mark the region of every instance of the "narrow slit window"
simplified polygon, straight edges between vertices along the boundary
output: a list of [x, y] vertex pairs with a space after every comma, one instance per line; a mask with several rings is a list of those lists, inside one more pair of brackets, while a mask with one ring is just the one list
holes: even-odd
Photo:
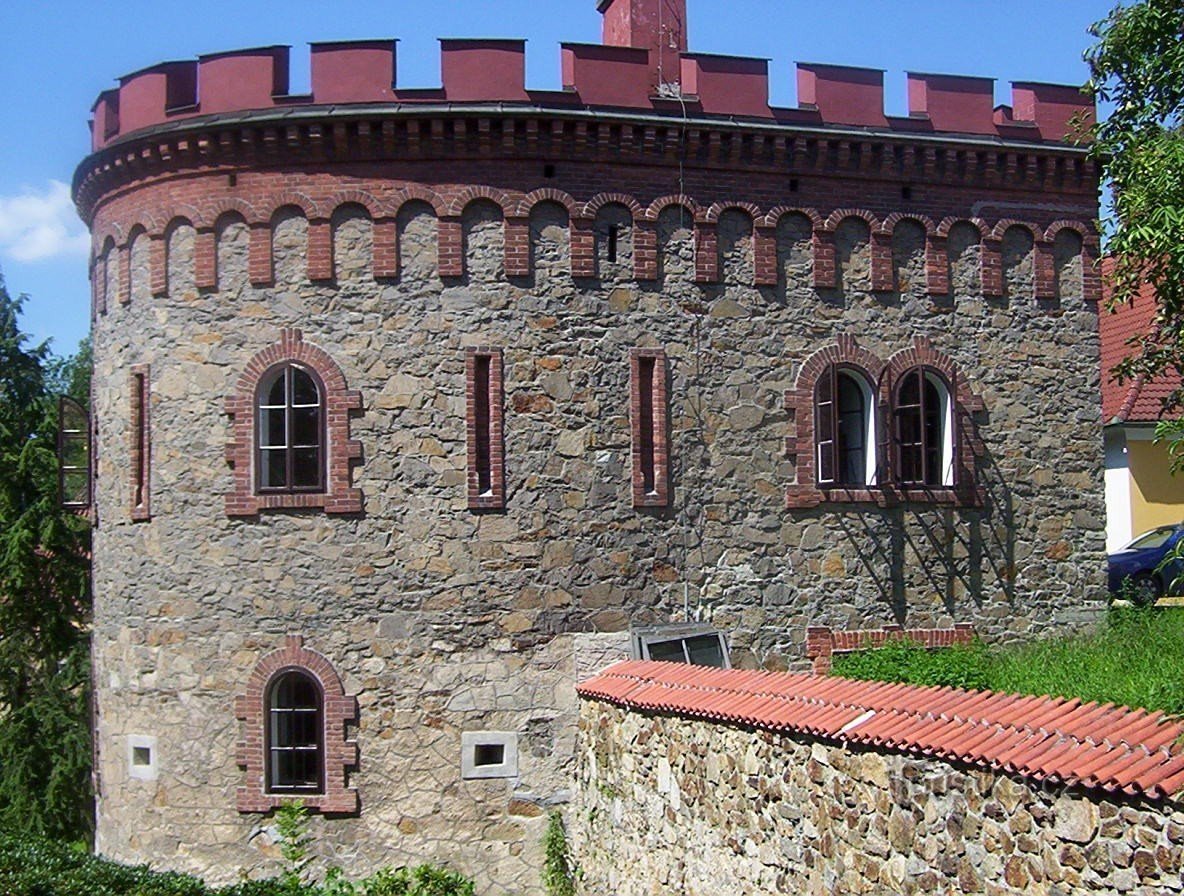
[[469, 349], [466, 358], [467, 395], [466, 400], [468, 447], [468, 499], [470, 509], [502, 509], [505, 504], [502, 356], [500, 349]]
[[475, 360], [474, 409], [476, 432], [476, 471], [478, 492], [482, 496], [488, 496], [492, 487], [491, 449], [490, 438], [490, 406], [489, 393], [491, 360], [489, 356], [478, 356]]
[[633, 466], [632, 477], [633, 502], [635, 507], [663, 507], [669, 504], [669, 473], [668, 469], [666, 356], [663, 351], [655, 349], [635, 349], [631, 357], [631, 409]]
[[150, 519], [150, 403], [148, 369], [147, 365], [138, 365], [132, 369], [130, 381], [130, 402], [131, 436], [129, 465], [130, 469], [131, 511], [133, 520], [142, 521]]
[[639, 423], [640, 463], [643, 488], [647, 495], [652, 495], [655, 490], [654, 402], [653, 397], [655, 358], [644, 357], [638, 359], [639, 395], [639, 403], [638, 407]]
[[609, 225], [607, 236], [607, 260], [612, 263], [617, 262], [618, 258], [619, 225]]

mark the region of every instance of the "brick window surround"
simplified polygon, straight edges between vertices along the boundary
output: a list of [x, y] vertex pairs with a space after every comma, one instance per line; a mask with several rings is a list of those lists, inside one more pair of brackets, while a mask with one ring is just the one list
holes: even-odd
[[[350, 416], [362, 408], [361, 393], [349, 390], [341, 370], [328, 354], [315, 345], [304, 341], [300, 329], [284, 329], [278, 342], [255, 355], [248, 363], [226, 403], [226, 412], [231, 418], [231, 440], [227, 446], [227, 462], [232, 467], [233, 490], [225, 496], [226, 514], [232, 517], [254, 516], [264, 510], [283, 509], [320, 509], [331, 514], [354, 514], [362, 512], [363, 498], [361, 491], [350, 486], [351, 465], [361, 458], [361, 444], [350, 439]], [[314, 492], [262, 493], [256, 481], [257, 411], [259, 386], [277, 366], [290, 363], [304, 366], [313, 372], [324, 388], [325, 448], [325, 490]]]
[[[787, 439], [787, 453], [796, 471], [795, 481], [787, 488], [787, 508], [813, 508], [825, 503], [848, 503], [871, 502], [883, 506], [902, 503], [934, 503], [979, 507], [986, 498], [977, 484], [976, 461], [984, 452], [973, 417], [983, 410], [983, 404], [950, 359], [932, 346], [926, 337], [916, 336], [911, 347], [897, 352], [885, 361], [858, 345], [854, 337], [840, 334], [835, 344], [816, 351], [803, 364], [794, 386], [785, 396], [786, 408], [797, 431]], [[817, 452], [815, 426], [815, 390], [818, 380], [835, 365], [854, 370], [876, 385], [877, 484], [858, 488], [819, 485], [817, 478]], [[891, 441], [895, 387], [905, 373], [919, 367], [934, 371], [949, 387], [953, 415], [948, 424], [953, 427], [953, 486], [897, 485]]]
[[[359, 801], [356, 789], [348, 785], [346, 769], [358, 766], [357, 741], [345, 739], [345, 725], [358, 722], [358, 706], [356, 697], [345, 694], [343, 685], [332, 665], [323, 655], [304, 647], [301, 635], [288, 635], [284, 647], [265, 655], [255, 668], [247, 684], [245, 693], [235, 698], [235, 715], [242, 723], [242, 738], [238, 743], [237, 765], [245, 771], [245, 782], [237, 791], [237, 808], [240, 813], [264, 813], [299, 798], [307, 808], [327, 814], [353, 814], [358, 811]], [[268, 694], [272, 683], [282, 674], [296, 670], [311, 676], [318, 684], [322, 693], [323, 743], [322, 763], [324, 788], [322, 793], [269, 793], [266, 782], [266, 727], [268, 720]]]
[[149, 365], [141, 364], [132, 366], [129, 378], [130, 417], [129, 476], [130, 513], [132, 521], [139, 522], [150, 521], [151, 514], [150, 370]]
[[465, 350], [467, 465], [467, 496], [469, 509], [477, 511], [505, 509], [506, 502], [504, 422], [504, 367], [502, 349], [488, 346], [474, 346]]
[[632, 471], [631, 475], [632, 499], [634, 508], [663, 507], [669, 506], [668, 369], [666, 354], [661, 348], [632, 348], [630, 352], [630, 406]]

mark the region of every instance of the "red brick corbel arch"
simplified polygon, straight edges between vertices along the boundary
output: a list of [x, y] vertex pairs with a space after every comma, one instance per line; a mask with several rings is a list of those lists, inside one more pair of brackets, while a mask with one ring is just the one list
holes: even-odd
[[868, 226], [870, 233], [875, 234], [879, 228], [879, 223], [876, 217], [870, 211], [853, 208], [841, 208], [833, 211], [826, 219], [823, 225], [823, 229], [832, 234], [843, 221], [849, 218], [857, 218], [863, 220]]
[[742, 211], [750, 217], [755, 231], [756, 226], [763, 221], [764, 216], [759, 207], [752, 203], [740, 202], [718, 202], [711, 205], [703, 214], [703, 223], [717, 224], [721, 215], [725, 212], [731, 210]]
[[508, 216], [528, 219], [537, 205], [551, 203], [559, 205], [566, 209], [569, 219], [577, 215], [578, 209], [576, 201], [566, 192], [553, 188], [539, 188], [527, 194], [515, 204], [512, 213]]
[[980, 218], [973, 217], [969, 218], [953, 216], [943, 218], [934, 231], [936, 236], [948, 238], [950, 230], [956, 225], [960, 223], [966, 223], [976, 228], [979, 233], [980, 238], [980, 242], [989, 235], [990, 229], [986, 223]]
[[[795, 433], [787, 438], [787, 454], [794, 462], [796, 473], [795, 482], [789, 485], [786, 500], [788, 509], [813, 507], [825, 502], [862, 502], [883, 500], [878, 486], [861, 489], [818, 487], [816, 467], [814, 395], [819, 378], [831, 367], [837, 365], [854, 369], [864, 377], [875, 395], [885, 364], [877, 355], [859, 345], [853, 335], [841, 334], [833, 345], [823, 347], [807, 358], [800, 369], [793, 388], [785, 393], [785, 406], [795, 424]], [[885, 425], [877, 413], [877, 429]]]
[[902, 221], [908, 220], [919, 224], [924, 230], [928, 238], [935, 235], [935, 226], [932, 220], [926, 216], [907, 212], [894, 212], [885, 218], [876, 229], [879, 234], [891, 236], [898, 224]]
[[511, 201], [507, 193], [501, 190], [490, 187], [477, 185], [466, 187], [454, 196], [446, 211], [445, 216], [449, 217], [460, 218], [472, 203], [484, 200], [491, 202], [498, 207], [504, 218], [508, 210], [514, 207], [517, 203]]
[[690, 197], [683, 194], [672, 194], [655, 199], [642, 213], [646, 221], [657, 222], [662, 212], [667, 208], [673, 206], [681, 206], [689, 215], [692, 222], [698, 220], [702, 212], [698, 204]]
[[[360, 392], [349, 390], [344, 375], [332, 358], [320, 348], [304, 341], [300, 329], [284, 329], [278, 342], [258, 353], [249, 361], [226, 402], [226, 412], [231, 418], [231, 439], [226, 448], [227, 463], [232, 467], [233, 490], [225, 495], [226, 514], [232, 517], [254, 516], [265, 510], [320, 509], [329, 514], [356, 514], [363, 510], [363, 494], [350, 484], [352, 464], [361, 458], [361, 444], [350, 439], [350, 416], [362, 408]], [[325, 445], [325, 490], [317, 493], [260, 493], [255, 482], [256, 411], [257, 391], [265, 375], [277, 366], [289, 362], [297, 363], [313, 371], [324, 389]]]
[[603, 207], [614, 204], [622, 205], [629, 210], [635, 223], [644, 217], [644, 211], [635, 198], [627, 194], [621, 193], [602, 193], [595, 196], [584, 205], [580, 213], [580, 217], [587, 220], [594, 219]]
[[432, 208], [437, 218], [442, 218], [448, 214], [448, 208], [442, 197], [434, 191], [421, 185], [409, 185], [400, 189], [393, 194], [387, 203], [385, 212], [389, 217], [397, 218], [407, 204], [415, 202], [423, 202]]
[[814, 208], [781, 205], [770, 210], [763, 218], [762, 226], [776, 228], [785, 216], [796, 215], [803, 216], [811, 222], [812, 229], [815, 233], [826, 228], [826, 223]]
[[[884, 483], [883, 488], [901, 500], [969, 505], [982, 504], [983, 495], [977, 484], [977, 458], [984, 455], [984, 446], [978, 434], [974, 416], [984, 410], [984, 402], [972, 389], [966, 377], [948, 356], [934, 347], [927, 337], [918, 335], [911, 346], [892, 355], [885, 364], [879, 383], [880, 404], [890, 413], [894, 403], [896, 385], [905, 373], [919, 367], [936, 372], [944, 381], [950, 392], [954, 414], [954, 487], [901, 490], [894, 488], [891, 482]], [[885, 426], [891, 426], [891, 420], [885, 420]]]
[[[359, 810], [357, 789], [347, 784], [346, 769], [358, 766], [357, 742], [346, 738], [345, 725], [358, 722], [358, 706], [356, 697], [346, 694], [340, 678], [327, 657], [303, 647], [303, 637], [289, 634], [283, 648], [272, 652], [263, 657], [253, 671], [243, 694], [235, 698], [235, 715], [242, 723], [242, 737], [238, 743], [237, 765], [245, 771], [245, 782], [237, 790], [237, 810], [242, 813], [264, 813], [299, 798], [305, 807], [327, 814], [353, 814]], [[266, 745], [267, 703], [270, 686], [279, 675], [289, 671], [300, 671], [315, 678], [322, 695], [324, 792], [305, 794], [273, 794], [268, 792], [266, 780]]]

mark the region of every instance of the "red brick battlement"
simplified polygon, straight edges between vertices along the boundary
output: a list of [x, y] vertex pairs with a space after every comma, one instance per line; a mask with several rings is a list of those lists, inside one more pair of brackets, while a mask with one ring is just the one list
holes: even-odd
[[301, 107], [364, 104], [440, 104], [508, 103], [556, 108], [608, 108], [653, 114], [720, 116], [807, 127], [869, 128], [885, 132], [975, 135], [1027, 142], [1063, 142], [1072, 135], [1074, 118], [1093, 119], [1093, 100], [1076, 86], [1012, 82], [1012, 105], [994, 106], [993, 79], [908, 72], [908, 116], [896, 117], [884, 114], [883, 71], [812, 63], [797, 63], [798, 108], [782, 108], [769, 105], [768, 60], [686, 52], [685, 0], [601, 0], [599, 7], [605, 16], [603, 44], [564, 43], [561, 48], [562, 91], [528, 90], [525, 85], [525, 40], [441, 39], [441, 87], [424, 88], [398, 87], [396, 42], [391, 39], [311, 44], [311, 93], [293, 96], [289, 89], [289, 46], [271, 46], [236, 50], [155, 65], [119, 78], [119, 87], [101, 93], [93, 107], [92, 148], [96, 151], [144, 129], [189, 119]]

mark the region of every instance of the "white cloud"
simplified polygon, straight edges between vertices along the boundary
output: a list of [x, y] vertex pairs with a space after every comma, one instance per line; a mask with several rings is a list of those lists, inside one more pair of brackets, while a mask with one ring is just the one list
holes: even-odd
[[51, 179], [42, 191], [27, 187], [17, 195], [0, 196], [0, 253], [20, 262], [35, 262], [64, 257], [86, 257], [90, 244], [90, 237], [75, 211], [68, 185]]

